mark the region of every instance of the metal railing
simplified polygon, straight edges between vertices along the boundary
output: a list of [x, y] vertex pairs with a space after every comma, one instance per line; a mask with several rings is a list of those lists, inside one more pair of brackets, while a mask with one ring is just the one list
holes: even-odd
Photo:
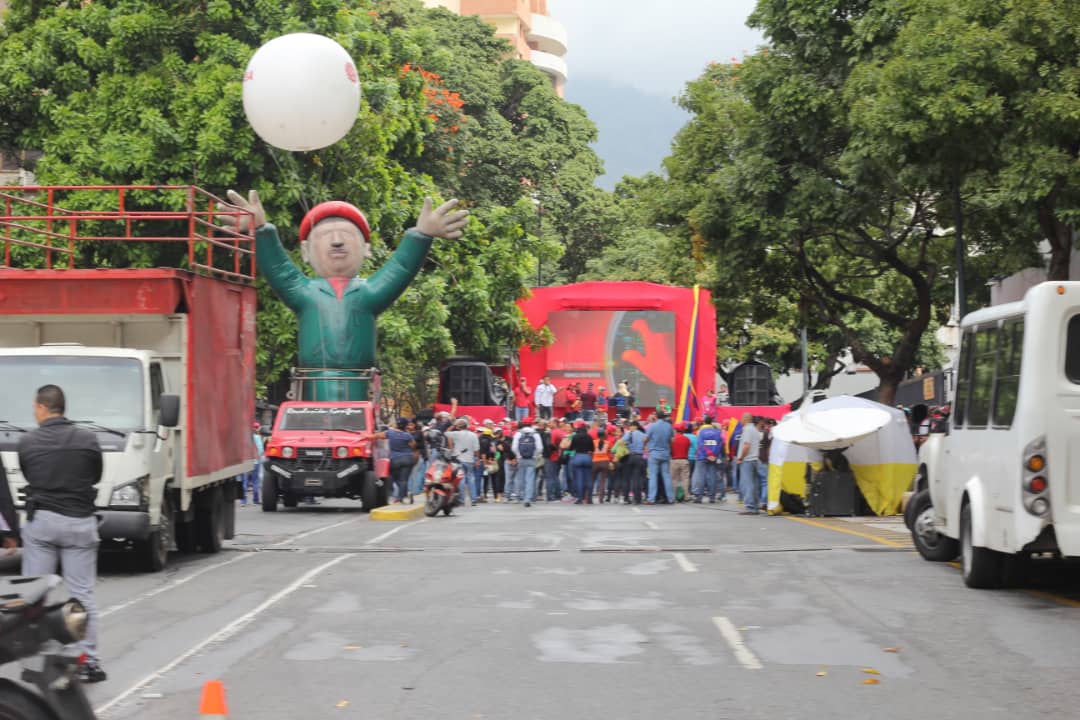
[[[255, 275], [254, 234], [220, 226], [224, 217], [241, 218], [248, 213], [233, 209], [222, 199], [198, 187], [189, 185], [86, 185], [82, 186], [0, 186], [0, 239], [3, 243], [3, 267], [58, 269], [76, 269], [81, 258], [93, 258], [96, 254], [82, 252], [89, 243], [121, 242], [132, 243], [187, 243], [186, 268], [239, 281], [252, 281]], [[179, 208], [174, 210], [144, 209], [145, 205]]]

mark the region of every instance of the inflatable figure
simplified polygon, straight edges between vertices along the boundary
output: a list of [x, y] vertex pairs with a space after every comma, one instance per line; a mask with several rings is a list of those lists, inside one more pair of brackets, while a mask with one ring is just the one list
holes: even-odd
[[406, 231], [397, 249], [382, 267], [366, 279], [356, 276], [370, 253], [370, 228], [362, 211], [347, 203], [339, 201], [323, 202], [310, 210], [302, 221], [299, 233], [302, 255], [318, 277], [307, 277], [284, 250], [274, 225], [268, 223], [256, 191], [251, 191], [247, 200], [231, 189], [228, 195], [235, 208], [250, 213], [255, 231], [257, 267], [280, 299], [297, 314], [299, 369], [304, 379], [302, 400], [368, 400], [368, 374], [376, 363], [376, 320], [404, 291], [421, 269], [434, 238], [458, 239], [467, 221], [468, 211], [455, 211], [458, 201], [453, 199], [434, 210], [428, 197], [415, 227]]

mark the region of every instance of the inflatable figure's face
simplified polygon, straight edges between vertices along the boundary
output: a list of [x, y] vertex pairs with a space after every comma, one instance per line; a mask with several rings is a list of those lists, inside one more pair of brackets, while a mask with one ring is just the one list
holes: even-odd
[[301, 247], [304, 260], [309, 263], [319, 276], [352, 278], [356, 276], [369, 254], [369, 249], [359, 228], [350, 221], [339, 218], [329, 218], [316, 224]]

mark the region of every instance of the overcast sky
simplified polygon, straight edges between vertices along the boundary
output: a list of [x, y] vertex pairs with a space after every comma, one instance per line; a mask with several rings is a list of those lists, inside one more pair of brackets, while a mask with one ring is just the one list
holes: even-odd
[[746, 27], [745, 20], [755, 6], [755, 0], [667, 0], [663, 3], [644, 0], [549, 0], [548, 9], [551, 16], [564, 24], [569, 36], [567, 60], [571, 85], [576, 77], [596, 77], [633, 86], [645, 92], [671, 97], [680, 93], [684, 84], [698, 76], [710, 61], [724, 61], [754, 50], [763, 41], [759, 33]]

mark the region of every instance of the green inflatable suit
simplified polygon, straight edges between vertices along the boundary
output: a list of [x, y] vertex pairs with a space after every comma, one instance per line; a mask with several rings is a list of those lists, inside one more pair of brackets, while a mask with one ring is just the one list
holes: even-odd
[[229, 196], [237, 208], [251, 213], [255, 229], [257, 266], [279, 298], [298, 315], [298, 357], [306, 379], [303, 385], [303, 400], [341, 401], [369, 399], [369, 384], [365, 373], [376, 366], [376, 318], [402, 294], [420, 270], [435, 237], [455, 239], [461, 235], [468, 213], [464, 211], [452, 212], [458, 201], [451, 201], [433, 211], [430, 199], [426, 200], [416, 227], [406, 231], [396, 251], [383, 266], [365, 280], [356, 275], [369, 254], [370, 228], [362, 212], [350, 204], [337, 201], [318, 204], [304, 218], [299, 231], [303, 256], [319, 277], [308, 277], [297, 267], [283, 247], [275, 227], [265, 221], [265, 214], [254, 190], [247, 201], [231, 190]]

